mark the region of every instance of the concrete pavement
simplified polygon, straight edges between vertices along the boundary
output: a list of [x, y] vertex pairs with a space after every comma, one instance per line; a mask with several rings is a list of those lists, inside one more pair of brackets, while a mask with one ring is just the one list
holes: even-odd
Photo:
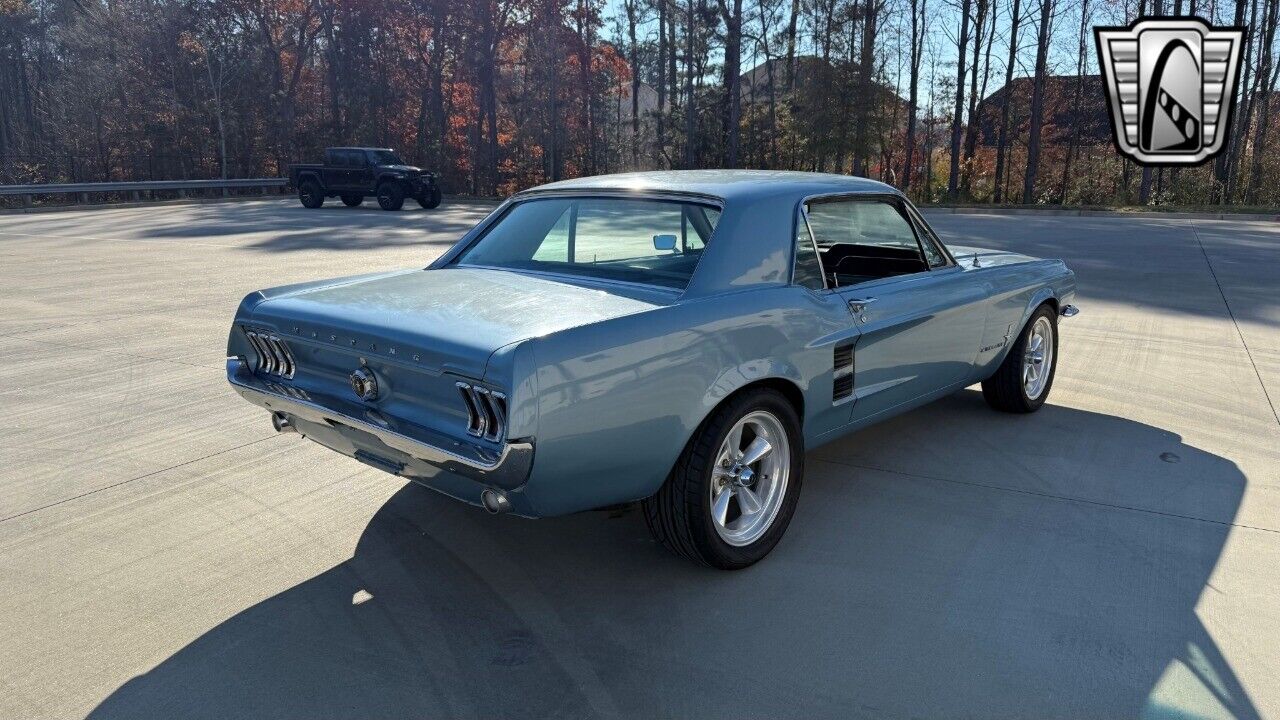
[[788, 535], [766, 562], [729, 575], [692, 567], [654, 547], [635, 511], [535, 521], [485, 515], [292, 436], [275, 436], [264, 413], [236, 398], [222, 378], [227, 324], [240, 297], [261, 286], [428, 263], [490, 208], [450, 205], [437, 211], [303, 210], [293, 201], [264, 201], [0, 216], [0, 595], [0, 717], [533, 717], [1148, 718], [1280, 716], [1280, 270], [1280, 227], [1273, 223], [1164, 219], [930, 214], [944, 240], [1065, 258], [1079, 275], [1081, 316], [1063, 324], [1061, 361], [1050, 404], [1031, 417], [997, 415], [971, 390], [809, 453], [804, 494]]

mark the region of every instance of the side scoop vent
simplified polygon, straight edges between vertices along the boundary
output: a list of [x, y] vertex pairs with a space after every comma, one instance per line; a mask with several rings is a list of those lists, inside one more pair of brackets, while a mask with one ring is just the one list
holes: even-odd
[[833, 359], [833, 402], [837, 403], [845, 401], [852, 397], [854, 388], [854, 355], [852, 342], [846, 342], [835, 345]]
[[507, 416], [507, 400], [505, 394], [463, 382], [456, 383], [468, 413], [467, 432], [471, 435], [499, 443], [505, 439]]
[[265, 332], [246, 330], [246, 335], [254, 349], [257, 359], [255, 370], [262, 373], [290, 379], [294, 377], [296, 366], [293, 356], [288, 346], [276, 336]]

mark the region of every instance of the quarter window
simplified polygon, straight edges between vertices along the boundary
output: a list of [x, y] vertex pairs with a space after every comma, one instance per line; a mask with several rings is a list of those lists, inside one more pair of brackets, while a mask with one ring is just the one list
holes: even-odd
[[814, 290], [821, 290], [825, 288], [824, 277], [818, 254], [809, 230], [808, 223], [802, 213], [797, 220], [797, 230], [795, 240], [795, 261], [794, 280], [795, 284]]

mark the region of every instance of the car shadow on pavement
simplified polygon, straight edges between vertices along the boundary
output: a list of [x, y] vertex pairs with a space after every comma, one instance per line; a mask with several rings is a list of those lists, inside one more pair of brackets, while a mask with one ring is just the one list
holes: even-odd
[[589, 717], [1183, 717], [1218, 715], [1254, 720], [1259, 715], [1195, 613], [1230, 532], [1247, 480], [1232, 462], [1182, 443], [1174, 433], [1128, 420], [1051, 405], [1034, 415], [1017, 417], [988, 412], [977, 393], [968, 391], [809, 453], [804, 495], [787, 536], [769, 558], [744, 572], [724, 573], [693, 566], [654, 547], [635, 509], [535, 521], [489, 516], [409, 483], [372, 517], [350, 560], [220, 623], [145, 674], [128, 681], [95, 709], [92, 718]]

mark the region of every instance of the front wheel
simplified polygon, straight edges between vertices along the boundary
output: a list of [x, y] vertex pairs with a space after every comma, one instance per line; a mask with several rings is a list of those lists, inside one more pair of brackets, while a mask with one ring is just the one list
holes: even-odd
[[1044, 304], [1034, 312], [1006, 357], [995, 373], [982, 383], [983, 396], [989, 406], [997, 410], [1014, 413], [1030, 413], [1040, 408], [1046, 400], [1051, 388], [1056, 370], [1058, 338], [1057, 315], [1052, 306]]
[[404, 202], [404, 192], [399, 183], [393, 182], [384, 182], [377, 187], [377, 197], [379, 205], [383, 210], [392, 211], [400, 210]]
[[799, 419], [793, 405], [777, 391], [761, 388], [734, 397], [717, 409], [692, 438], [659, 492], [643, 502], [646, 523], [654, 537], [675, 554], [721, 569], [740, 569], [753, 564], [769, 553], [781, 538], [794, 513], [803, 477], [803, 443]]
[[299, 198], [302, 205], [309, 209], [315, 209], [319, 208], [323, 205], [325, 198], [323, 191], [319, 184], [314, 180], [306, 180], [301, 183], [299, 187]]
[[433, 184], [417, 198], [416, 198], [421, 207], [425, 209], [433, 209], [439, 206], [442, 200], [442, 191], [438, 185]]

